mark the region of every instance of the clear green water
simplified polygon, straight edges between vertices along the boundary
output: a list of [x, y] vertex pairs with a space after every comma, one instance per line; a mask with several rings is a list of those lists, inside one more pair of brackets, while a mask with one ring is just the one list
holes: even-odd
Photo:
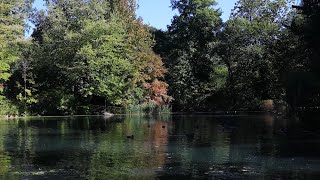
[[[130, 117], [120, 116], [107, 119], [100, 117], [75, 117], [37, 118], [14, 120], [0, 120], [0, 179], [275, 179], [320, 179], [320, 137], [318, 129], [300, 119], [288, 120], [266, 115], [236, 116], [186, 116], [177, 115], [169, 117]], [[134, 135], [133, 139], [126, 137], [130, 135]]]

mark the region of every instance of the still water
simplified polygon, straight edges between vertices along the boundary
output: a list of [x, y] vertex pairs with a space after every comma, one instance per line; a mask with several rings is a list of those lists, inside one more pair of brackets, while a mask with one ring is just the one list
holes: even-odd
[[290, 119], [277, 118], [271, 115], [251, 115], [225, 116], [203, 115], [192, 116], [182, 115], [173, 115], [160, 117], [118, 116], [107, 119], [100, 117], [69, 117], [35, 118], [12, 120], [0, 120], [0, 179], [140, 179], [278, 179], [320, 179], [320, 133], [318, 129], [298, 118]]

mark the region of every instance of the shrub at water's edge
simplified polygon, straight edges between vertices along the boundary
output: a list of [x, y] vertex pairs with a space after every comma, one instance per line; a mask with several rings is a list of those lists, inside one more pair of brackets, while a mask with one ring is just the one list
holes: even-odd
[[15, 116], [19, 114], [18, 110], [19, 109], [15, 106], [8, 100], [3, 96], [0, 96], [0, 116]]
[[166, 113], [171, 113], [172, 108], [171, 107], [170, 105], [164, 105], [160, 106], [156, 104], [153, 102], [146, 102], [146, 103], [135, 105], [131, 105], [126, 108], [126, 114], [132, 115], [130, 114], [145, 115], [147, 114], [152, 115]]

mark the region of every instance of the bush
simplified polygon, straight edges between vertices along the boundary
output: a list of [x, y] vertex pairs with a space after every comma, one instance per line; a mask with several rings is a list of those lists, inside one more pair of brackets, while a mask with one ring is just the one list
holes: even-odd
[[1, 116], [10, 115], [19, 115], [19, 112], [17, 107], [12, 104], [12, 102], [11, 102], [3, 96], [0, 96], [0, 114]]
[[129, 105], [126, 110], [127, 114], [138, 114], [142, 115], [147, 114], [154, 114], [167, 113], [171, 113], [172, 107], [168, 105], [164, 105], [160, 106], [155, 103], [151, 101], [150, 102], [146, 102], [142, 104], [134, 105]]
[[265, 111], [268, 111], [269, 112], [274, 110], [274, 104], [273, 100], [263, 100], [261, 103], [261, 109]]
[[39, 100], [38, 103], [33, 105], [32, 111], [40, 115], [67, 115], [74, 114], [76, 109], [76, 102], [75, 98], [72, 94], [68, 94], [61, 90], [49, 90], [51, 91], [44, 92], [39, 96]]

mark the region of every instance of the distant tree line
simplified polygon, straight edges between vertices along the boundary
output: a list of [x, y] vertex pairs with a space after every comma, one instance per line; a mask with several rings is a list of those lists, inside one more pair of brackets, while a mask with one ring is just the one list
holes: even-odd
[[[224, 23], [221, 18], [221, 11], [214, 7], [217, 3], [213, 0], [171, 0], [172, 8], [178, 11], [178, 15], [174, 16], [171, 24], [165, 32], [143, 24], [142, 19], [136, 17], [136, 0], [90, 0], [86, 1], [70, 0], [46, 0], [46, 10], [39, 11], [32, 9], [33, 0], [4, 0], [0, 5], [0, 114], [35, 114], [44, 115], [91, 114], [100, 111], [102, 107], [114, 106], [129, 109], [153, 108], [168, 109], [171, 104], [174, 111], [254, 110], [260, 110], [262, 102], [269, 100], [276, 102], [286, 102], [293, 107], [302, 106], [318, 106], [320, 101], [319, 90], [315, 82], [319, 82], [319, 22], [320, 6], [317, 1], [306, 1], [300, 6], [292, 8], [293, 2], [289, 0], [240, 0], [236, 3], [228, 21]], [[25, 38], [24, 34], [28, 27], [26, 20], [30, 21], [36, 26], [30, 38]], [[302, 91], [306, 86], [307, 92]]]

